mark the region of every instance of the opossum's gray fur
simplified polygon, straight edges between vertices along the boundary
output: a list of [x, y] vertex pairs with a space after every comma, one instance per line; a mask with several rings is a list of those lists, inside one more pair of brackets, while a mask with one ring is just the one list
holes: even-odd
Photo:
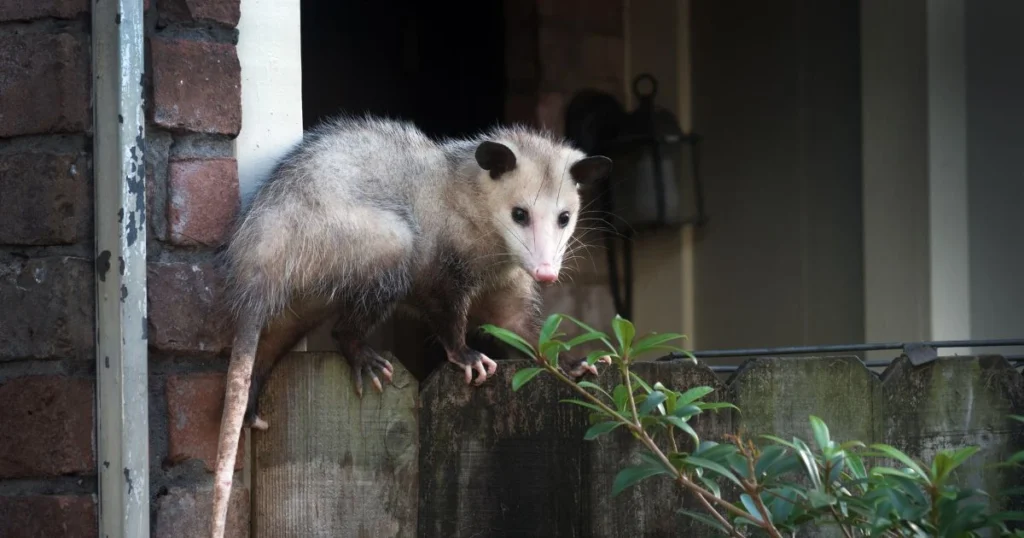
[[[256, 312], [264, 322], [282, 312], [298, 293], [334, 298], [346, 282], [357, 282], [395, 255], [404, 263], [429, 262], [428, 258], [402, 257], [396, 247], [429, 257], [438, 235], [446, 233], [465, 234], [467, 230], [441, 218], [448, 211], [459, 211], [462, 219], [491, 222], [490, 208], [477, 199], [479, 169], [473, 153], [483, 140], [500, 141], [516, 149], [520, 157], [548, 165], [585, 157], [548, 132], [516, 126], [495, 128], [468, 139], [432, 141], [411, 123], [368, 117], [339, 117], [310, 130], [300, 146], [287, 155], [272, 174], [247, 201], [225, 253], [231, 306], [234, 312]], [[544, 169], [546, 176], [564, 174], [565, 170]], [[409, 271], [394, 272], [395, 278], [407, 279]], [[530, 181], [530, 189], [546, 178], [542, 176]], [[407, 287], [409, 282], [394, 282], [394, 287]]]

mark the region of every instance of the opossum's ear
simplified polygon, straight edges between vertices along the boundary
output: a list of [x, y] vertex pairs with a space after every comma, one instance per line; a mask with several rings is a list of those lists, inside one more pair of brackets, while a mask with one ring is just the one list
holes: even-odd
[[497, 179], [503, 174], [514, 169], [516, 165], [516, 158], [513, 152], [506, 146], [499, 143], [488, 141], [484, 141], [478, 147], [475, 153], [475, 157], [477, 162], [484, 170], [488, 170], [492, 179]]
[[612, 166], [612, 161], [608, 157], [597, 155], [583, 158], [572, 165], [569, 170], [570, 175], [575, 182], [580, 185], [586, 186], [606, 177], [611, 170]]

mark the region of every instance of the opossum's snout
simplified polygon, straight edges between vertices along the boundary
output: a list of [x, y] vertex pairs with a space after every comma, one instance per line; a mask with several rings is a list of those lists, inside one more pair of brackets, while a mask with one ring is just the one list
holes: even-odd
[[533, 278], [538, 282], [543, 283], [553, 283], [558, 281], [558, 270], [548, 263], [543, 263], [535, 268], [532, 273]]

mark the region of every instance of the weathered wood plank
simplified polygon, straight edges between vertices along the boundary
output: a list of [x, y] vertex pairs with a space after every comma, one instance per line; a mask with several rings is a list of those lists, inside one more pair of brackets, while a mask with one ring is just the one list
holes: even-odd
[[734, 425], [743, 436], [758, 441], [757, 437], [763, 434], [773, 434], [786, 440], [796, 435], [815, 447], [809, 421], [810, 415], [818, 416], [827, 424], [833, 438], [842, 441], [857, 439], [869, 444], [881, 438], [876, 419], [881, 407], [881, 380], [869, 371], [858, 358], [850, 356], [822, 357], [756, 358], [745, 363], [729, 383], [732, 402], [740, 408]]
[[395, 359], [394, 383], [379, 394], [368, 384], [360, 401], [353, 388], [350, 369], [340, 354], [329, 353], [292, 353], [283, 360], [268, 381], [261, 402], [262, 415], [270, 424], [269, 431], [253, 431], [253, 504], [252, 521], [254, 538], [383, 537], [412, 537], [416, 535], [418, 479], [417, 382]]
[[929, 461], [941, 450], [977, 446], [981, 448], [956, 474], [961, 485], [981, 489], [992, 495], [997, 507], [1020, 509], [1021, 503], [1010, 505], [1005, 497], [997, 495], [1002, 488], [1024, 485], [1022, 473], [991, 467], [1024, 447], [1024, 430], [1019, 422], [1008, 420], [1008, 414], [1024, 415], [1024, 382], [1021, 375], [1002, 357], [985, 356], [981, 357], [947, 357], [916, 367], [905, 357], [896, 360], [883, 374], [884, 411], [881, 415], [883, 441], [904, 451], [913, 457]]
[[[585, 536], [608, 537], [642, 536], [648, 538], [686, 536], [690, 537], [717, 536], [710, 528], [677, 513], [681, 507], [704, 513], [703, 509], [672, 480], [665, 476], [650, 478], [622, 492], [616, 498], [611, 497], [612, 484], [617, 473], [627, 466], [638, 463], [639, 443], [625, 430], [619, 429], [585, 445], [586, 467], [584, 477], [588, 498]], [[705, 397], [705, 401], [724, 401], [726, 397], [725, 388], [708, 367], [693, 365], [685, 361], [666, 362], [639, 362], [632, 367], [633, 371], [650, 384], [658, 382], [673, 390], [682, 391], [698, 386], [710, 386], [717, 390]], [[729, 410], [705, 413], [691, 422], [701, 439], [723, 442], [725, 434], [731, 432], [732, 418]], [[609, 391], [622, 380], [616, 370], [605, 369], [598, 382]], [[680, 449], [691, 450], [693, 446], [690, 437], [680, 433], [677, 440]]]
[[532, 365], [528, 360], [500, 361], [496, 375], [481, 387], [466, 386], [462, 373], [446, 367], [434, 372], [425, 382], [421, 393], [420, 436], [423, 441], [420, 453], [420, 480], [419, 536], [443, 538], [526, 536], [587, 536], [580, 531], [582, 512], [581, 457], [586, 415], [581, 408], [558, 401], [571, 396], [569, 390], [547, 375], [536, 378], [518, 392], [512, 392], [511, 381], [515, 371]]

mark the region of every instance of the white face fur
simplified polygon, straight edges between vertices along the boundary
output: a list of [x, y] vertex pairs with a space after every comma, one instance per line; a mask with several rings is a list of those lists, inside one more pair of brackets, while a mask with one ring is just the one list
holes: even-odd
[[536, 156], [517, 154], [508, 145], [485, 141], [477, 150], [477, 161], [486, 172], [482, 174], [488, 207], [509, 252], [517, 258], [520, 264], [538, 283], [549, 284], [557, 281], [576, 225], [580, 208], [579, 187], [598, 179], [610, 170], [611, 160], [600, 156], [588, 157], [577, 150], [552, 145], [549, 152]]

